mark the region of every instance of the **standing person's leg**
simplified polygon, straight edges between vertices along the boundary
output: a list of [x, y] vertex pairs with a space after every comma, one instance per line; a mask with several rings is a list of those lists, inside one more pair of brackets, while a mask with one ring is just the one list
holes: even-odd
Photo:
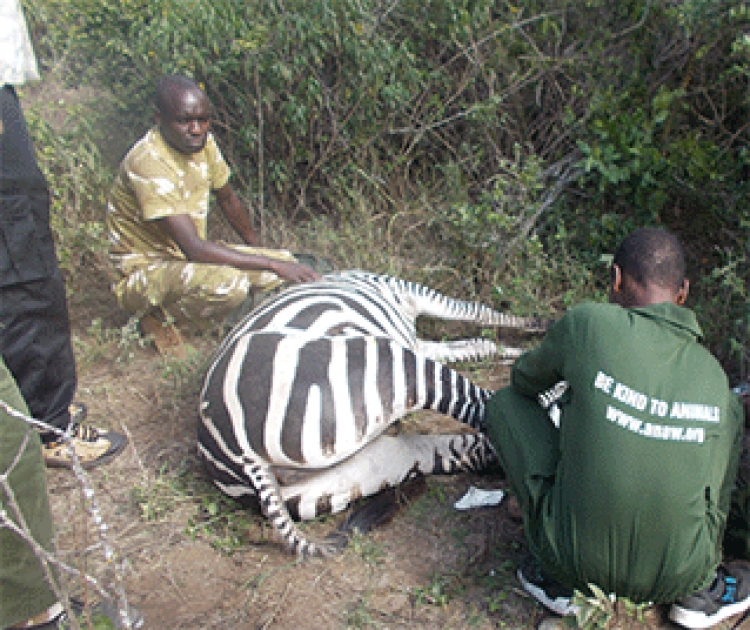
[[[5, 474], [16, 460], [12, 470], [8, 475], [8, 483], [34, 540], [46, 549], [51, 550], [52, 524], [47, 491], [45, 467], [41, 454], [38, 434], [22, 421], [9, 415], [0, 408], [0, 473]], [[27, 543], [17, 534], [0, 525], [0, 627], [5, 628], [44, 612], [57, 602], [57, 598], [47, 582], [41, 563]], [[9, 371], [0, 358], [0, 400], [24, 414], [29, 414], [26, 405]], [[10, 520], [18, 524], [18, 519], [4, 489], [0, 489], [0, 505]], [[21, 446], [26, 438], [27, 443], [21, 452]]]
[[73, 401], [77, 384], [76, 365], [71, 343], [67, 305], [63, 281], [58, 272], [52, 277], [0, 288], [0, 293], [3, 303], [0, 307], [0, 353], [13, 376], [28, 406], [32, 416], [64, 431], [70, 422], [70, 406]]
[[[72, 348], [65, 286], [59, 267], [50, 226], [50, 205], [47, 184], [39, 168], [19, 101], [12, 87], [4, 86], [0, 91], [0, 156], [0, 301], [0, 354], [22, 393], [34, 417], [60, 429], [67, 429], [71, 422], [70, 408], [77, 385], [75, 359]], [[122, 435], [78, 426], [74, 431], [74, 447], [85, 466], [93, 466], [108, 460], [121, 450], [128, 440]], [[67, 449], [56, 446], [54, 434], [43, 435], [44, 455], [49, 466], [70, 466]]]
[[[0, 408], [0, 474], [6, 475], [7, 486], [0, 485], [0, 606], [0, 628], [70, 628], [68, 616], [48, 580], [48, 573], [28, 540], [9, 527], [14, 526], [45, 550], [53, 552], [53, 524], [46, 478], [45, 464], [37, 431], [20, 419], [8, 414], [4, 408]], [[0, 400], [16, 411], [28, 416], [29, 411], [11, 374], [0, 356]], [[119, 613], [114, 606], [105, 607], [101, 603], [89, 608], [92, 614], [105, 617], [109, 623], [106, 627], [119, 627]], [[132, 606], [128, 611], [133, 628], [140, 628], [143, 623], [142, 615]], [[83, 602], [71, 599], [71, 608], [77, 615], [84, 607]], [[50, 568], [52, 579], [57, 579], [56, 572]]]
[[54, 241], [50, 226], [50, 200], [46, 181], [38, 165], [19, 100], [12, 87], [6, 86], [0, 90], [0, 119], [2, 123], [0, 138], [0, 269], [0, 353], [14, 378], [34, 417], [63, 430], [70, 422], [69, 406], [76, 390], [76, 366], [71, 344], [65, 288], [57, 260]]

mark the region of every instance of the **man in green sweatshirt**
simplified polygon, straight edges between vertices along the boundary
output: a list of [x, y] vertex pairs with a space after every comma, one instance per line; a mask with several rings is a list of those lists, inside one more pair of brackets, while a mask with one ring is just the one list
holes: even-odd
[[[611, 269], [610, 304], [585, 304], [572, 309], [551, 327], [540, 346], [522, 356], [514, 365], [510, 387], [496, 392], [488, 403], [488, 432], [524, 513], [527, 538], [534, 561], [518, 571], [524, 587], [542, 603], [561, 615], [576, 612], [570, 601], [574, 588], [586, 592], [588, 583], [635, 602], [673, 603], [670, 617], [687, 628], [704, 628], [750, 608], [750, 570], [740, 563], [721, 564], [721, 543], [738, 465], [743, 424], [741, 407], [717, 361], [699, 343], [702, 334], [693, 312], [683, 306], [688, 293], [683, 249], [677, 238], [663, 229], [645, 228], [631, 233], [617, 249]], [[559, 414], [550, 414], [546, 408], [555, 399]]]

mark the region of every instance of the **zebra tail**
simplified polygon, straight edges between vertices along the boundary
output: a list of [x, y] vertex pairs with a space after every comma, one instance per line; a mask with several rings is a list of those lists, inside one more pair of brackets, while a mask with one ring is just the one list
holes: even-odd
[[287, 550], [302, 558], [315, 557], [325, 557], [339, 552], [343, 548], [339, 541], [333, 540], [320, 543], [312, 542], [303, 535], [296, 526], [281, 497], [277, 481], [275, 477], [266, 464], [258, 460], [253, 460], [244, 465], [244, 471], [256, 491], [262, 512], [269, 521], [280, 540]]

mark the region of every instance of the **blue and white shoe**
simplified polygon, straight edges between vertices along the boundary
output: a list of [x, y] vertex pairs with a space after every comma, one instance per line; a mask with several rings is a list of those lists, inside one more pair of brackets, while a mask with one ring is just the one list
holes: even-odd
[[695, 629], [709, 628], [728, 618], [742, 613], [750, 609], [750, 565], [744, 562], [732, 562], [721, 566], [717, 569], [715, 578], [709, 586], [695, 593], [672, 605], [669, 616], [672, 621], [686, 628]]

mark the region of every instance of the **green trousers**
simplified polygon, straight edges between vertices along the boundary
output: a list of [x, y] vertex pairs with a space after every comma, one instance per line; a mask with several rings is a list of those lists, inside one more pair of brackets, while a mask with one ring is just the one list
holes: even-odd
[[[565, 519], [553, 516], [563, 514], [568, 505], [560, 498], [559, 464], [561, 459], [561, 444], [560, 431], [553, 425], [544, 409], [534, 400], [520, 395], [511, 388], [498, 390], [487, 403], [487, 433], [497, 452], [500, 462], [508, 477], [512, 491], [519, 501], [524, 515], [526, 535], [529, 549], [551, 575], [567, 585], [577, 576], [578, 567], [558, 565], [555, 560], [560, 554], [558, 533], [567, 526]], [[719, 510], [729, 515], [725, 542], [733, 543], [728, 551], [734, 555], [750, 559], [750, 484], [741, 482], [732, 495], [732, 506], [728, 505], [733, 483], [729, 479], [722, 490]], [[669, 586], [677, 589], [683, 581], [688, 584], [701, 579], [705, 569], [699, 560], [722, 542], [719, 535], [716, 540], [695, 540], [695, 546], [707, 545], [706, 554], [696, 554], [695, 567], [689, 566], [678, 576], [676, 569]], [[650, 523], [641, 524], [644, 531], [641, 541], [643, 549], [648, 549], [653, 537], [669, 535], [658, 527], [659, 519], [655, 516]], [[585, 539], [574, 540], [572, 545], [580, 555], [568, 553], [565, 558], [587, 557], [581, 553], [581, 547], [592, 543]], [[612, 559], [603, 556], [601, 562], [613, 574], [626, 568], [606, 564]], [[637, 570], [646, 576], [652, 575], [649, 567], [638, 566]], [[619, 537], [605, 527], [602, 535]], [[660, 566], [661, 559], [654, 555], [653, 562]], [[631, 579], [638, 585], [637, 576], [630, 572]], [[590, 501], [596, 505], [597, 497], [591, 496]], [[658, 592], [661, 586], [657, 583], [653, 588]], [[617, 593], [623, 596], [632, 597], [627, 593]]]
[[488, 402], [487, 409], [488, 420], [487, 433], [496, 450], [502, 466], [508, 477], [512, 491], [518, 500], [524, 515], [528, 545], [536, 557], [545, 555], [543, 512], [546, 498], [554, 484], [560, 455], [559, 432], [550, 420], [547, 412], [535, 401], [519, 395], [510, 388], [498, 390]]
[[[35, 430], [29, 428], [27, 424], [0, 409], [0, 473], [5, 474], [16, 461], [8, 477], [12, 494], [34, 539], [42, 546], [48, 549], [52, 548], [53, 527], [48, 496], [45, 466], [41, 452], [39, 438]], [[0, 525], [0, 628], [5, 628], [40, 614], [56, 602], [57, 598], [47, 581], [40, 561], [26, 542], [15, 533]], [[0, 358], [0, 400], [24, 414], [28, 414], [27, 407], [9, 371]], [[18, 519], [5, 490], [0, 488], [0, 507], [11, 521], [18, 523]], [[28, 435], [25, 447], [20, 453], [21, 444]]]

